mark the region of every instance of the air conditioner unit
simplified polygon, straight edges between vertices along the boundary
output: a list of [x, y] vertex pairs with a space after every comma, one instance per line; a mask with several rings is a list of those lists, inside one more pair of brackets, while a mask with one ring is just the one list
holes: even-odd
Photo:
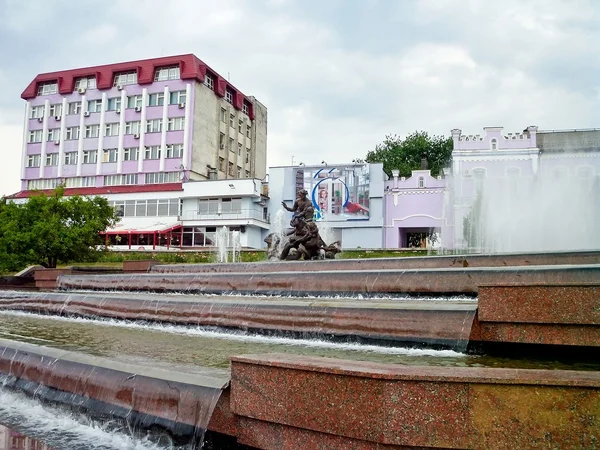
[[86, 88], [82, 88], [84, 87], [80, 88], [79, 87], [78, 92], [80, 94], [85, 94], [86, 90]]
[[55, 140], [54, 143], [55, 145], [59, 145], [60, 144], [60, 140]]
[[135, 139], [139, 139], [140, 137], [140, 135], [138, 134], [134, 134], [133, 137]]
[[62, 116], [59, 115], [55, 116], [55, 120], [58, 121], [62, 120], [61, 119], [61, 117]]
[[141, 110], [142, 108], [138, 106], [134, 108], [135, 112], [141, 112]]
[[43, 117], [38, 117], [38, 122], [43, 122]]
[[184, 109], [185, 107], [185, 103], [179, 103], [179, 107], [180, 109]]
[[121, 111], [120, 109], [116, 109], [115, 111], [118, 115], [119, 113], [120, 115]]
[[84, 117], [88, 117], [90, 116], [90, 112], [88, 111], [86, 111], [83, 113]]
[[124, 86], [120, 85], [115, 86], [117, 87], [117, 91], [118, 89], [119, 91], [123, 89], [123, 87]]

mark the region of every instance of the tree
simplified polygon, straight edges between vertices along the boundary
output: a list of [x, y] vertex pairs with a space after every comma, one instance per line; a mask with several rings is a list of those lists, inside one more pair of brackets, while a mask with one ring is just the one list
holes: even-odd
[[103, 242], [100, 233], [117, 222], [115, 212], [106, 199], [101, 197], [85, 198], [78, 196], [64, 197], [64, 188], [58, 187], [50, 196], [40, 193], [31, 197], [25, 204], [17, 204], [3, 200], [0, 204], [0, 269], [7, 271], [18, 270], [29, 264], [39, 264], [53, 269], [59, 261], [63, 263], [86, 260], [92, 257]]
[[369, 151], [366, 156], [366, 161], [370, 163], [382, 161], [384, 170], [390, 178], [394, 169], [400, 170], [400, 176], [410, 177], [412, 170], [418, 170], [421, 166], [421, 158], [426, 157], [432, 176], [437, 176], [443, 168], [448, 166], [450, 161], [453, 147], [452, 138], [446, 138], [442, 136], [430, 136], [424, 131], [417, 131], [402, 139], [396, 135], [387, 135], [382, 143], [377, 145], [375, 150]]

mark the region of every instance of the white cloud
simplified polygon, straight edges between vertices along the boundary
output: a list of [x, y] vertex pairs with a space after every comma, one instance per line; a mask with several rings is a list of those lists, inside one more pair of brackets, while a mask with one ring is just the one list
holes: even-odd
[[[52, 61], [53, 70], [174, 54], [194, 53], [248, 95], [254, 95], [269, 108], [268, 165], [289, 164], [293, 158], [306, 163], [339, 162], [361, 158], [390, 132], [405, 135], [417, 129], [448, 135], [451, 128], [460, 127], [468, 133], [478, 133], [483, 126], [496, 125], [517, 131], [531, 124], [545, 129], [597, 127], [600, 85], [596, 75], [600, 62], [593, 56], [600, 45], [600, 6], [592, 0], [508, 0], [500, 5], [489, 1], [420, 0], [409, 18], [405, 4], [398, 3], [402, 16], [401, 26], [397, 16], [363, 19], [359, 16], [369, 4], [377, 10], [381, 3], [348, 2], [326, 3], [336, 13], [323, 16], [318, 1], [266, 0], [262, 3], [239, 0], [208, 2], [181, 0], [165, 9], [163, 0], [146, 0], [143, 8], [128, 0], [105, 0], [94, 24], [84, 20], [86, 12], [73, 11], [72, 5], [54, 9], [56, 28], [83, 38], [69, 41], [69, 52], [62, 46], [52, 47], [26, 61], [27, 77], [9, 64], [0, 67], [6, 79], [23, 81], [0, 104], [0, 117], [13, 128], [22, 123], [20, 92], [43, 62]], [[22, 2], [12, 2], [9, 32], [17, 33], [14, 23], [30, 14]], [[19, 150], [21, 134], [2, 126], [2, 137], [9, 134]], [[18, 180], [18, 171], [1, 168], [0, 179]], [[354, 13], [363, 31], [345, 24]], [[56, 19], [69, 10], [65, 24]], [[360, 42], [360, 33], [370, 38]]]

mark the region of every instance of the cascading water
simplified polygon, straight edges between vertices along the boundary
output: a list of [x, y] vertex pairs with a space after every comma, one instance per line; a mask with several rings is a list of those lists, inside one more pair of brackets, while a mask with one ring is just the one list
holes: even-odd
[[271, 224], [271, 228], [273, 237], [277, 241], [276, 250], [276, 254], [280, 255], [287, 241], [287, 231], [289, 228], [289, 219], [288, 215], [284, 209], [281, 209], [276, 212], [275, 217]]
[[445, 198], [444, 212], [452, 210], [453, 216], [442, 228], [443, 248], [458, 248], [461, 252], [478, 253], [535, 252], [600, 249], [600, 234], [597, 227], [600, 222], [600, 177], [581, 178], [565, 173], [558, 174], [549, 170], [541, 170], [534, 176], [489, 177], [478, 180], [477, 196], [473, 198], [464, 198], [457, 195], [460, 191], [461, 177], [448, 178], [448, 194]]

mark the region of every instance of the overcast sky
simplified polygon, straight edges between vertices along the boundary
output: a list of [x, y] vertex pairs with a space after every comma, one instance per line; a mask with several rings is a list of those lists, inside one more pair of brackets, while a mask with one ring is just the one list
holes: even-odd
[[255, 95], [268, 109], [268, 166], [295, 163], [346, 162], [363, 157], [388, 134], [405, 135], [417, 129], [449, 136], [451, 128], [460, 128], [467, 134], [481, 133], [483, 126], [504, 126], [507, 132], [520, 131], [528, 125], [538, 125], [541, 129], [600, 128], [600, 1], [591, 0], [142, 0], [0, 0], [0, 136], [2, 159], [0, 166], [0, 195], [19, 191], [24, 102], [19, 95], [38, 73], [192, 52], [248, 95]]

